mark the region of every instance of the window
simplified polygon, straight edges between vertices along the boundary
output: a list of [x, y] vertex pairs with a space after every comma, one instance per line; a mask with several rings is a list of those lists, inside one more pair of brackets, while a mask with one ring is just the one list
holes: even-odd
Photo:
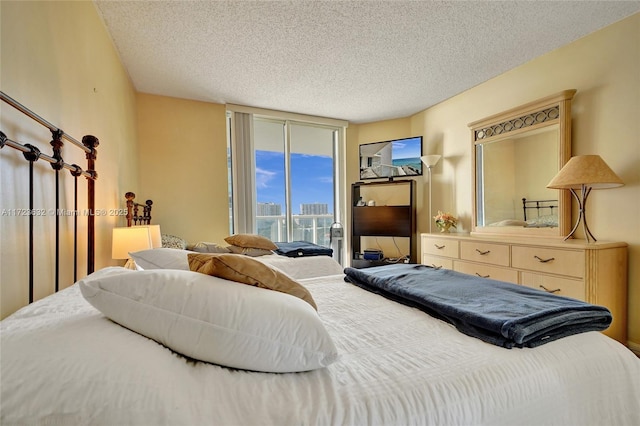
[[344, 127], [334, 123], [320, 123], [287, 114], [283, 117], [276, 114], [265, 114], [263, 109], [259, 113], [249, 114], [236, 111], [230, 119], [230, 174], [233, 178], [230, 194], [233, 229], [237, 232], [257, 233], [276, 241], [306, 241], [330, 247], [330, 227], [335, 222], [339, 222], [344, 215], [342, 211], [345, 184], [342, 169]]

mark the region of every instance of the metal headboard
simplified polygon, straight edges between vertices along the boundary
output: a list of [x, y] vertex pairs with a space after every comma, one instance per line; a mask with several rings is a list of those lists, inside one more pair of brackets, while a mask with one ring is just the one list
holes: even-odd
[[[149, 225], [151, 222], [151, 213], [153, 202], [152, 200], [146, 200], [144, 204], [138, 203], [134, 201], [135, 197], [135, 193], [131, 192], [127, 192], [125, 195], [126, 200], [127, 212], [126, 218], [127, 220], [127, 227], [138, 225]], [[142, 209], [141, 215], [140, 213], [140, 209]]]
[[[95, 266], [95, 183], [97, 176], [95, 165], [99, 141], [95, 136], [89, 135], [84, 136], [80, 142], [3, 92], [0, 92], [0, 97], [3, 101], [50, 130], [52, 137], [50, 144], [52, 148], [52, 155], [47, 155], [31, 144], [23, 144], [9, 138], [4, 132], [0, 131], [0, 150], [6, 146], [21, 151], [24, 157], [29, 163], [29, 207], [28, 212], [34, 212], [34, 184], [33, 165], [37, 160], [47, 161], [55, 172], [55, 208], [54, 212], [55, 218], [55, 291], [59, 291], [60, 254], [60, 171], [64, 169], [69, 170], [74, 179], [74, 210], [78, 212], [78, 176], [84, 176], [87, 180], [87, 274], [93, 273]], [[87, 161], [87, 169], [83, 170], [79, 165], [66, 163], [62, 156], [63, 138], [85, 152]], [[33, 303], [34, 281], [34, 214], [29, 213], [29, 303]], [[77, 279], [77, 242], [78, 234], [77, 223], [79, 215], [74, 215], [74, 258], [73, 263], [74, 283]]]
[[522, 198], [523, 207], [524, 221], [527, 221], [527, 210], [536, 210], [537, 214], [537, 218], [541, 216], [541, 209], [549, 209], [549, 214], [553, 214], [554, 210], [558, 208], [558, 200], [527, 200], [526, 198]]

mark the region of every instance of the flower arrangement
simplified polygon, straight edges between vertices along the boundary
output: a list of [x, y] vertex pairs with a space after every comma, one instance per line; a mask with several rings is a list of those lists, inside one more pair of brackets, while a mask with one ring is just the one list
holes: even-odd
[[439, 210], [437, 215], [433, 217], [435, 220], [436, 225], [440, 230], [440, 232], [447, 232], [450, 227], [456, 228], [457, 223], [457, 219], [452, 215], [448, 213], [444, 213]]

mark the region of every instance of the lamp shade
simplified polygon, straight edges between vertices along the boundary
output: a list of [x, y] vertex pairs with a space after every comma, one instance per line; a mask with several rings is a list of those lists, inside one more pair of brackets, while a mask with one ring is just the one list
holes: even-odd
[[624, 185], [623, 182], [604, 161], [599, 155], [583, 155], [572, 157], [549, 183], [546, 188], [561, 189], [579, 189], [584, 185], [593, 189], [604, 189], [618, 187]]
[[441, 157], [441, 155], [427, 155], [425, 156], [421, 156], [420, 158], [423, 163], [429, 168], [430, 168], [436, 165]]
[[162, 247], [162, 240], [160, 228], [160, 225], [143, 225], [141, 226], [145, 226], [150, 229], [149, 230], [151, 236], [152, 244], [152, 248], [157, 248]]
[[113, 228], [112, 251], [112, 259], [126, 259], [130, 258], [129, 253], [158, 247], [161, 247], [161, 237], [159, 225], [146, 225], [140, 226]]

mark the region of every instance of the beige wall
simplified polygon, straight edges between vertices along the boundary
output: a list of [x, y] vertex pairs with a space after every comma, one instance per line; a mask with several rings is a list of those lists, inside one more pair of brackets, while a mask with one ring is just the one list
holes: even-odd
[[[134, 90], [92, 2], [13, 2], [1, 1], [0, 5], [1, 31], [1, 90], [79, 140], [86, 134], [93, 134], [100, 139], [97, 157], [96, 208], [109, 210], [121, 207], [124, 191], [138, 188], [135, 100]], [[0, 299], [0, 316], [4, 317], [27, 303], [28, 254], [25, 235], [28, 231], [27, 217], [12, 217], [3, 215], [0, 219], [1, 230]], [[5, 147], [0, 154], [0, 204], [3, 209], [27, 208], [28, 163], [22, 159], [18, 151]], [[53, 216], [34, 218], [35, 238], [35, 299], [44, 297], [53, 291], [53, 246], [55, 223]], [[8, 137], [22, 143], [31, 143], [47, 154], [51, 153], [49, 131], [2, 103], [0, 125]], [[96, 269], [112, 264], [111, 255], [111, 229], [122, 221], [120, 217], [108, 215], [96, 218]], [[47, 163], [39, 161], [34, 164], [36, 186], [34, 208], [54, 207], [54, 174]], [[86, 167], [84, 153], [66, 141], [63, 151], [64, 161]], [[62, 265], [60, 285], [63, 289], [74, 282], [71, 266]], [[71, 242], [72, 222], [63, 218], [61, 225], [63, 243]], [[73, 185], [69, 172], [64, 171], [61, 178], [66, 192], [72, 191]], [[73, 209], [72, 200], [63, 195], [61, 208]], [[82, 177], [78, 190], [86, 201], [86, 181]], [[86, 270], [84, 248], [81, 253], [80, 277]], [[86, 233], [86, 220], [81, 216], [80, 229]], [[70, 259], [69, 253], [63, 253], [63, 258]]]
[[[572, 150], [573, 155], [599, 154], [627, 185], [621, 188], [593, 191], [589, 198], [588, 219], [591, 230], [600, 240], [626, 241], [629, 245], [629, 339], [636, 350], [640, 348], [640, 143], [640, 122], [638, 118], [640, 104], [640, 13], [626, 19], [530, 62], [411, 117], [410, 129], [398, 128], [385, 122], [350, 127], [356, 136], [378, 132], [388, 137], [401, 137], [408, 134], [425, 135], [424, 154], [440, 154], [444, 157], [433, 170], [433, 208], [453, 212], [461, 221], [460, 231], [470, 231], [472, 211], [471, 140], [467, 124], [482, 118], [566, 89], [577, 89], [573, 104], [573, 127]], [[364, 137], [349, 140], [348, 165], [357, 165], [357, 144], [366, 142]], [[418, 209], [418, 228], [421, 233], [428, 229], [427, 214]], [[427, 186], [423, 181], [422, 191], [426, 194]], [[348, 177], [353, 178], [354, 172], [350, 169]]]
[[142, 191], [137, 195], [140, 200], [153, 199], [152, 222], [160, 225], [162, 233], [179, 236], [191, 243], [202, 241], [224, 243], [223, 239], [229, 235], [229, 219], [226, 134], [226, 107], [222, 105], [144, 94], [137, 94], [138, 114], [138, 136], [140, 147], [140, 179]]

